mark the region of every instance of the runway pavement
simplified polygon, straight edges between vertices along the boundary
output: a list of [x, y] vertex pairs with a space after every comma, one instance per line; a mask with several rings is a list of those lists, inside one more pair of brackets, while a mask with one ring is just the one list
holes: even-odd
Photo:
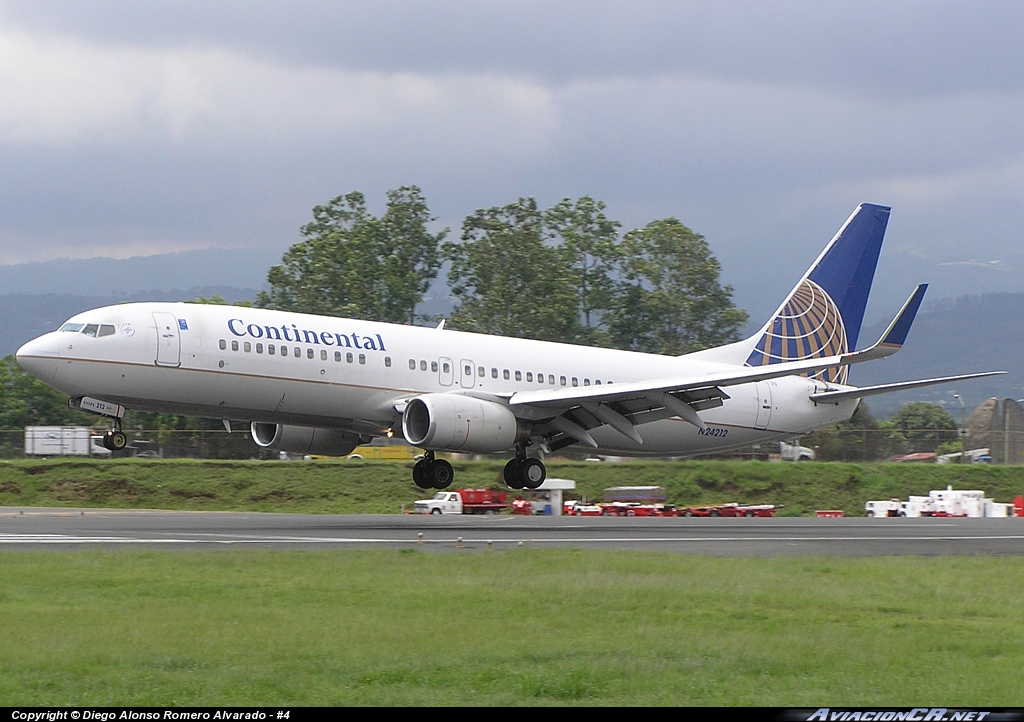
[[324, 515], [35, 508], [0, 508], [0, 551], [99, 549], [142, 547], [182, 550], [223, 548], [308, 549], [417, 548], [432, 551], [503, 549], [527, 546], [652, 550], [691, 554], [730, 556], [759, 556], [1012, 555], [1024, 555], [1024, 519], [830, 519], [780, 518], [772, 519], [532, 517], [506, 516]]

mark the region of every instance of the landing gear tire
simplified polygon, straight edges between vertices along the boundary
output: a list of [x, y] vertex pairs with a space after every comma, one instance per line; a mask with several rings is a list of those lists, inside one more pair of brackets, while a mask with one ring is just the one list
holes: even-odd
[[426, 475], [430, 481], [433, 488], [438, 489], [444, 489], [448, 487], [452, 484], [454, 477], [454, 470], [451, 464], [447, 460], [441, 459], [437, 459], [429, 463], [426, 471]]
[[110, 430], [104, 434], [102, 443], [105, 448], [112, 451], [119, 451], [124, 449], [127, 445], [127, 439], [125, 434], [119, 430]]
[[540, 487], [546, 478], [546, 469], [543, 463], [537, 459], [527, 458], [518, 463], [516, 471], [518, 477], [524, 488], [529, 489], [536, 489]]
[[511, 459], [505, 466], [503, 470], [503, 477], [506, 484], [509, 488], [520, 490], [525, 487], [520, 483], [517, 469], [519, 462], [517, 459]]
[[421, 489], [429, 489], [433, 488], [432, 483], [427, 474], [427, 468], [429, 464], [428, 459], [422, 459], [413, 466], [413, 480], [415, 485]]

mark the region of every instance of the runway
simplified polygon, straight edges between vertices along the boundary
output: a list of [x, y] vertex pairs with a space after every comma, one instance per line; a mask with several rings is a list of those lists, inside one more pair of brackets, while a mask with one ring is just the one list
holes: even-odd
[[192, 512], [4, 507], [0, 511], [0, 547], [1, 551], [100, 549], [143, 547], [177, 550], [243, 548], [262, 549], [334, 549], [401, 548], [441, 552], [529, 547], [649, 550], [702, 555], [767, 557], [812, 555], [833, 556], [944, 555], [1024, 555], [1024, 519], [835, 519], [779, 518], [773, 519], [529, 517], [512, 516], [316, 515], [218, 512]]

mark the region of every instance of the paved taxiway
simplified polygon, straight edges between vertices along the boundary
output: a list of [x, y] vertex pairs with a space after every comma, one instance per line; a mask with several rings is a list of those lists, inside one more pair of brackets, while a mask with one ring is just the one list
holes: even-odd
[[572, 518], [498, 516], [324, 515], [21, 508], [0, 508], [0, 550], [57, 549], [65, 550], [148, 546], [172, 549], [221, 548], [285, 549], [362, 548], [418, 548], [434, 551], [455, 551], [460, 537], [464, 549], [509, 548], [518, 546], [638, 549], [709, 555], [755, 556], [837, 555], [841, 556], [926, 555], [1024, 555], [1024, 519], [830, 519]]

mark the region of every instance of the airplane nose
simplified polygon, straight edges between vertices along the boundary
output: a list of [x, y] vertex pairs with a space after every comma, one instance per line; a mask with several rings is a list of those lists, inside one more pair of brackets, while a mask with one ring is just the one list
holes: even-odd
[[52, 382], [56, 375], [59, 361], [59, 349], [56, 334], [50, 333], [37, 338], [23, 345], [16, 353], [16, 358], [19, 365], [27, 372], [46, 383]]

